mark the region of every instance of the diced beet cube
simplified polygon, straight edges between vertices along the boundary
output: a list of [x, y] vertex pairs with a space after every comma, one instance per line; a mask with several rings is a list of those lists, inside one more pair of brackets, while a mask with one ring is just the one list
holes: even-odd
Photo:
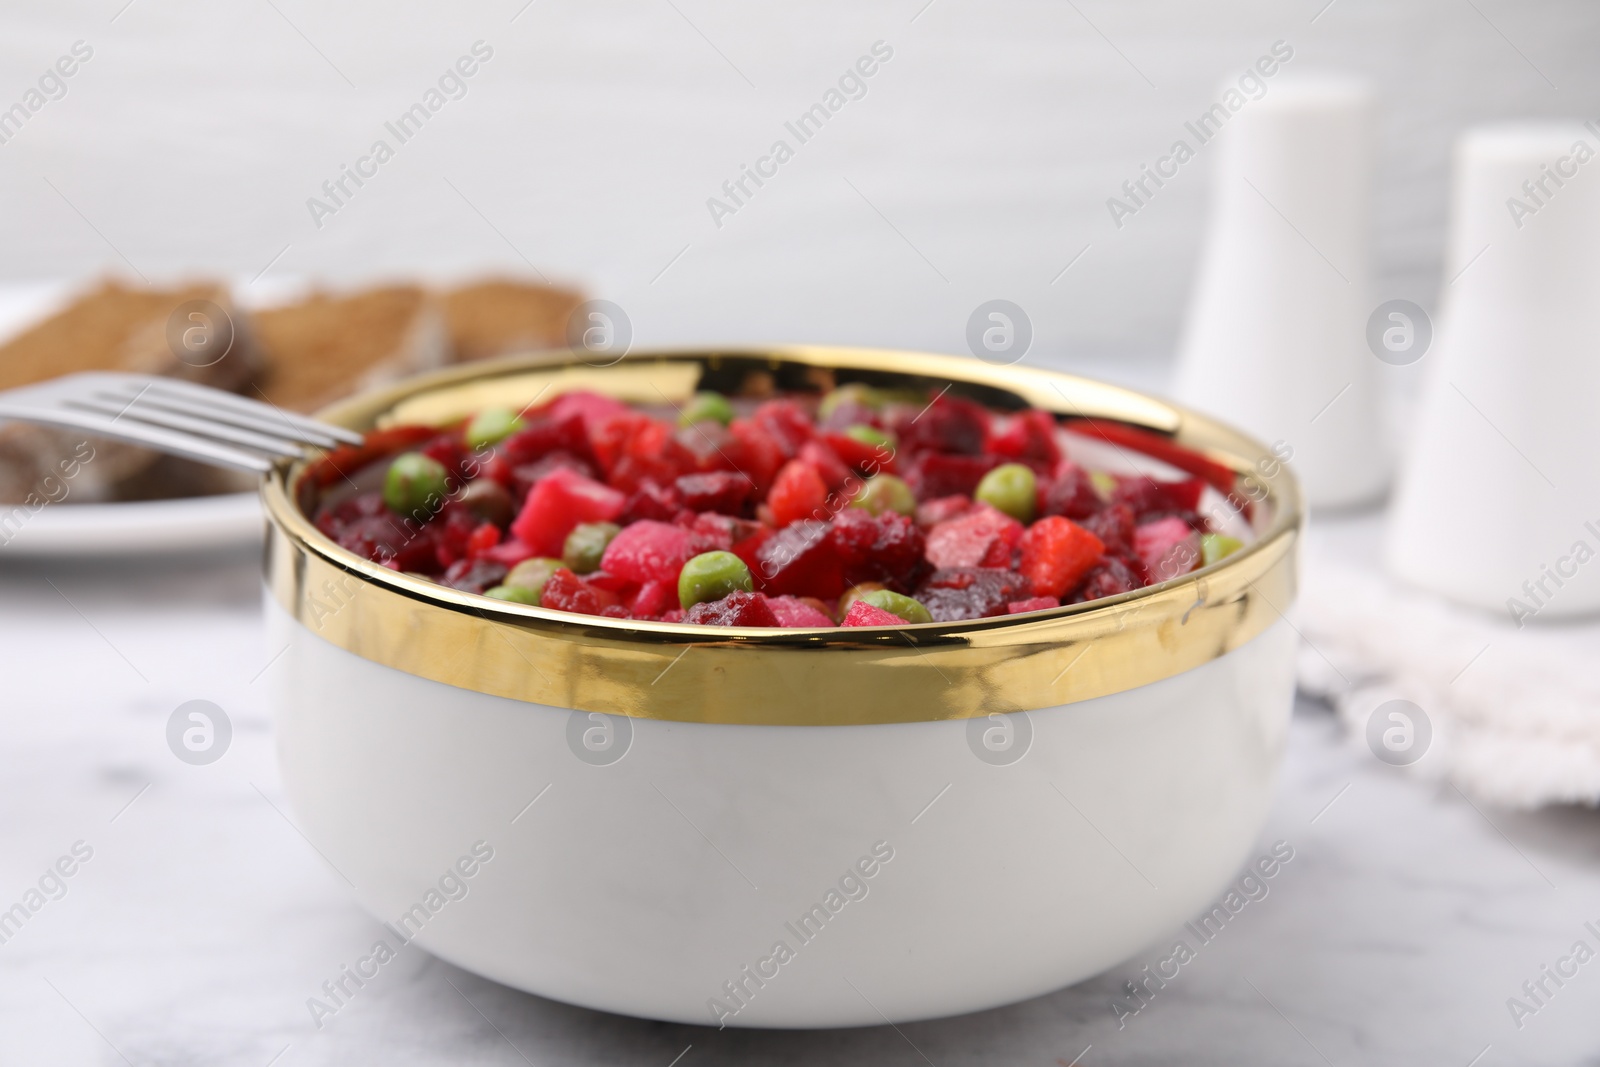
[[1183, 511], [1194, 511], [1198, 509], [1200, 501], [1207, 486], [1206, 482], [1200, 478], [1192, 478], [1183, 481], [1162, 483], [1164, 492], [1171, 507]]
[[440, 568], [447, 568], [459, 560], [466, 558], [473, 534], [478, 526], [478, 519], [456, 501], [449, 501], [442, 512], [427, 524], [425, 528], [432, 532], [436, 558]]
[[1081, 526], [1063, 517], [1051, 516], [1036, 521], [1022, 537], [1020, 570], [1028, 579], [1034, 596], [1059, 598], [1075, 588], [1088, 572], [1102, 560], [1105, 546], [1099, 538]]
[[1201, 558], [1199, 536], [1183, 519], [1169, 516], [1141, 524], [1135, 529], [1134, 548], [1152, 581], [1158, 582], [1168, 580], [1193, 570]]
[[822, 519], [827, 517], [828, 486], [814, 466], [804, 460], [794, 459], [785, 464], [776, 477], [766, 501], [767, 506], [771, 511], [774, 525], [781, 528], [803, 519]]
[[698, 551], [710, 551], [715, 549], [732, 550], [735, 545], [766, 529], [759, 523], [750, 520], [714, 513], [703, 513], [692, 517], [687, 527], [695, 537]]
[[430, 525], [408, 530], [398, 518], [387, 513], [373, 516], [359, 516], [342, 523], [337, 534], [332, 535], [338, 544], [368, 560], [392, 565], [393, 569], [428, 574], [436, 573], [440, 568], [437, 560], [435, 538]]
[[600, 467], [608, 476], [613, 469], [625, 456], [628, 442], [637, 427], [643, 422], [650, 421], [647, 416], [624, 410], [591, 423], [586, 423], [589, 445]]
[[675, 581], [648, 581], [641, 586], [629, 605], [631, 614], [638, 618], [659, 618], [672, 609], [680, 606], [676, 585]]
[[666, 459], [656, 458], [643, 459], [630, 455], [622, 457], [609, 471], [606, 482], [629, 496], [646, 483], [672, 484], [684, 468]]
[[462, 559], [451, 565], [440, 579], [441, 583], [459, 590], [481, 594], [486, 590], [500, 584], [510, 569], [505, 564], [485, 559]]
[[645, 415], [631, 412], [616, 415], [591, 425], [589, 435], [591, 447], [610, 483], [615, 487], [630, 493], [648, 480], [664, 485], [672, 484], [677, 477], [697, 469], [696, 457], [678, 441], [671, 426]]
[[726, 450], [736, 468], [751, 478], [760, 493], [769, 488], [778, 471], [787, 459], [782, 446], [763, 428], [747, 419], [735, 418], [729, 427], [733, 445]]
[[1201, 478], [1195, 478], [1174, 482], [1164, 482], [1143, 476], [1119, 476], [1112, 496], [1113, 502], [1127, 504], [1139, 521], [1161, 514], [1173, 512], [1191, 512], [1196, 509], [1206, 484]]
[[586, 390], [563, 393], [543, 409], [547, 417], [558, 421], [573, 415], [581, 417], [585, 426], [591, 429], [614, 416], [632, 413], [626, 404], [614, 398]]
[[490, 451], [477, 458], [478, 468], [478, 478], [491, 480], [506, 488], [511, 488], [514, 479], [513, 464], [501, 451]]
[[847, 566], [861, 564], [871, 556], [873, 546], [879, 535], [879, 528], [874, 516], [863, 508], [848, 508], [833, 518], [831, 534], [841, 559]]
[[546, 582], [541, 593], [541, 606], [552, 609], [592, 615], [604, 614], [605, 609], [621, 606], [616, 593], [593, 586], [565, 567], [556, 570]]
[[982, 452], [988, 435], [990, 414], [983, 406], [965, 398], [945, 394], [919, 412], [913, 410], [912, 418], [893, 427], [903, 446], [911, 450], [928, 449], [951, 454], [976, 455]]
[[805, 409], [793, 400], [779, 399], [764, 402], [757, 407], [750, 418], [765, 430], [781, 447], [786, 458], [792, 458], [798, 455], [802, 447], [814, 434], [812, 419]]
[[1049, 609], [1061, 606], [1059, 598], [1052, 596], [1042, 596], [1014, 602], [1007, 604], [1007, 614], [1018, 614]]
[[773, 538], [776, 533], [770, 526], [758, 523], [754, 532], [742, 539], [738, 539], [727, 549], [740, 558], [751, 571], [757, 588], [762, 587], [763, 579], [761, 569], [760, 552], [767, 542]]
[[768, 603], [780, 626], [787, 628], [818, 627], [831, 627], [835, 625], [833, 619], [812, 604], [803, 599], [787, 596], [769, 598]]
[[919, 526], [927, 528], [960, 516], [974, 509], [978, 504], [967, 495], [949, 495], [930, 500], [918, 505], [916, 511], [916, 521]]
[[780, 624], [766, 597], [760, 593], [736, 591], [717, 601], [697, 603], [690, 608], [684, 621], [706, 625], [749, 627], [776, 627]]
[[878, 582], [899, 592], [908, 592], [932, 566], [925, 559], [926, 535], [909, 517], [890, 512], [875, 516], [860, 508], [847, 508], [833, 518], [831, 535], [844, 570], [844, 580], [847, 585]]
[[925, 453], [919, 457], [909, 470], [907, 479], [918, 499], [923, 500], [952, 495], [971, 496], [984, 475], [1004, 461], [1004, 457], [993, 455], [950, 455], [938, 453]]
[[336, 501], [328, 500], [319, 505], [312, 520], [320, 531], [336, 541], [356, 520], [389, 514], [380, 490], [370, 490]]
[[936, 572], [923, 582], [915, 597], [926, 606], [935, 621], [960, 621], [1005, 614], [1007, 604], [1031, 596], [1028, 580], [1023, 575], [1003, 568], [955, 568]]
[[675, 607], [664, 613], [661, 618], [661, 622], [672, 623], [682, 623], [685, 619], [686, 613], [679, 607]]
[[527, 494], [537, 482], [557, 470], [569, 470], [591, 479], [597, 479], [599, 473], [595, 465], [586, 459], [566, 451], [551, 451], [536, 461], [517, 465], [512, 468], [510, 488], [514, 496], [525, 499]]
[[451, 483], [455, 485], [462, 477], [462, 465], [466, 457], [466, 451], [457, 433], [440, 434], [417, 451], [443, 465], [451, 476]]
[[619, 602], [631, 598], [637, 591], [640, 584], [628, 578], [601, 570], [597, 570], [583, 576], [583, 580], [593, 588], [617, 594]]
[[578, 524], [614, 520], [620, 516], [627, 499], [621, 492], [568, 470], [557, 470], [540, 480], [529, 492], [523, 508], [511, 525], [511, 533], [541, 556], [560, 557], [566, 536]]
[[1113, 556], [1109, 556], [1090, 571], [1076, 592], [1069, 598], [1068, 603], [1079, 603], [1116, 595], [1141, 588], [1144, 584], [1141, 578], [1123, 559]]
[[1050, 413], [1037, 409], [1031, 409], [1012, 416], [1005, 422], [1004, 429], [993, 435], [988, 445], [988, 450], [1028, 464], [1042, 470], [1049, 470], [1057, 464], [1061, 456], [1055, 419]]
[[650, 480], [645, 480], [630, 496], [619, 521], [625, 524], [643, 520], [671, 521], [683, 507], [678, 490], [671, 486], [665, 488]]
[[683, 507], [696, 512], [713, 512], [730, 515], [742, 514], [745, 503], [755, 488], [749, 478], [739, 472], [713, 471], [680, 476], [674, 484]]
[[534, 557], [538, 554], [532, 548], [519, 540], [514, 538], [504, 541], [483, 553], [483, 558], [506, 565], [508, 568]]
[[748, 558], [745, 554], [747, 541], [735, 546], [733, 551], [749, 564], [757, 587], [770, 595], [806, 595], [829, 599], [839, 596], [845, 588], [842, 565], [830, 533], [832, 524], [814, 520], [802, 520], [761, 539]]
[[926, 557], [936, 568], [1009, 566], [1012, 550], [1022, 539], [1023, 527], [1016, 520], [986, 504], [981, 504], [962, 516], [938, 524], [928, 531], [926, 541]]
[[699, 471], [730, 470], [735, 468], [732, 451], [737, 448], [735, 440], [727, 427], [716, 421], [704, 421], [693, 425], [678, 427], [674, 435], [676, 441], [694, 461], [694, 469]]
[[827, 443], [817, 440], [806, 441], [801, 448], [798, 457], [800, 461], [810, 464], [818, 473], [829, 490], [837, 490], [852, 478], [852, 470], [840, 457], [839, 453]]
[[905, 626], [905, 620], [885, 610], [859, 599], [852, 602], [840, 624], [844, 627], [885, 626]]
[[612, 485], [626, 492], [632, 492], [647, 480], [663, 485], [673, 484], [677, 477], [697, 470], [697, 458], [677, 441], [673, 429], [665, 423], [646, 418], [633, 422], [622, 447], [622, 453], [609, 470], [609, 480]]
[[1038, 509], [1041, 516], [1059, 515], [1075, 521], [1085, 520], [1105, 505], [1088, 474], [1078, 465], [1065, 461], [1057, 466], [1049, 478], [1040, 479], [1038, 485]]
[[500, 543], [502, 536], [500, 528], [490, 522], [484, 522], [474, 529], [467, 545], [467, 552], [468, 558], [475, 559]]
[[624, 527], [608, 544], [602, 556], [601, 565], [603, 570], [637, 583], [657, 581], [675, 583], [684, 564], [697, 553], [694, 535], [687, 529], [671, 524], [650, 520], [643, 520]]
[[510, 435], [497, 446], [497, 452], [503, 454], [512, 467], [534, 462], [553, 452], [561, 452], [587, 459], [591, 457], [590, 445], [583, 418], [579, 412], [570, 412], [563, 417], [537, 416], [528, 419], [528, 425]]
[[887, 446], [869, 444], [842, 433], [829, 432], [822, 438], [843, 463], [857, 471], [871, 475], [879, 473], [897, 473], [896, 452]]
[[1079, 523], [1102, 541], [1108, 554], [1124, 554], [1132, 552], [1135, 523], [1134, 512], [1125, 504], [1112, 504]]

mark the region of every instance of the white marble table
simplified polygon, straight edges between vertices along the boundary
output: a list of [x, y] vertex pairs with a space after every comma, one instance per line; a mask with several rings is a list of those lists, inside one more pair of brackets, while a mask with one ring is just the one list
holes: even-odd
[[[1097, 979], [1023, 1004], [963, 1018], [851, 1031], [759, 1033], [668, 1025], [605, 1015], [514, 992], [409, 949], [319, 1032], [305, 1006], [323, 981], [367, 948], [377, 929], [289, 821], [274, 767], [272, 731], [256, 679], [270, 668], [260, 632], [254, 558], [242, 553], [195, 561], [23, 565], [0, 558], [0, 637], [7, 689], [0, 711], [0, 908], [8, 907], [80, 839], [94, 854], [0, 951], [0, 1064], [218, 1065], [619, 1063], [689, 1067], [739, 1063], [1017, 1064], [1274, 1063], [1278, 1064], [1593, 1064], [1600, 1053], [1600, 960], [1588, 963], [1517, 1029], [1505, 1003], [1581, 938], [1600, 949], [1585, 920], [1600, 926], [1600, 812], [1565, 810], [1518, 816], [1473, 809], [1458, 794], [1418, 787], [1343, 738], [1329, 715], [1312, 704], [1298, 709], [1279, 797], [1261, 842], [1291, 841], [1296, 856], [1254, 902], [1121, 1029], [1111, 1006], [1124, 982], [1166, 953], [1152, 949]], [[165, 746], [164, 723], [177, 704], [199, 697], [223, 706], [236, 729], [228, 754], [211, 766], [184, 765]]]

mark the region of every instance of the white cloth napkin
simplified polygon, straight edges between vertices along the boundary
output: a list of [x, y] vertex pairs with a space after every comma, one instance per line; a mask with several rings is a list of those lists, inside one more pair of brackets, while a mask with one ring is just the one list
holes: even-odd
[[1451, 783], [1475, 799], [1504, 808], [1529, 809], [1565, 802], [1600, 807], [1600, 620], [1555, 625], [1534, 620], [1519, 630], [1509, 617], [1463, 608], [1391, 581], [1378, 566], [1381, 515], [1316, 523], [1307, 541], [1301, 597], [1292, 618], [1304, 637], [1299, 662], [1300, 689], [1335, 706], [1355, 745], [1367, 746], [1368, 720], [1380, 705], [1395, 698], [1413, 701], [1428, 718], [1433, 734], [1425, 752], [1407, 771], [1428, 781]]

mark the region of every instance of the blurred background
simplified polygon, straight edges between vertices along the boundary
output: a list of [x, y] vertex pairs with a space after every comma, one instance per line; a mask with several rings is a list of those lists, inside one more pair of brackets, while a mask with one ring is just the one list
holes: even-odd
[[[296, 0], [74, 0], [12, 8], [0, 44], [7, 105], [79, 39], [95, 50], [67, 88], [0, 148], [0, 195], [8, 207], [0, 279], [82, 278], [107, 270], [157, 281], [195, 272], [269, 281], [308, 277], [351, 282], [418, 274], [443, 280], [496, 268], [569, 282], [625, 307], [639, 343], [813, 340], [963, 351], [966, 316], [984, 299], [1010, 298], [1032, 316], [1038, 356], [1164, 357], [1176, 339], [1202, 233], [1210, 169], [1204, 153], [1118, 230], [1105, 204], [1216, 98], [1217, 90], [1280, 39], [1294, 48], [1294, 72], [1336, 68], [1367, 76], [1381, 99], [1375, 223], [1375, 293], [1430, 304], [1440, 284], [1450, 142], [1464, 125], [1496, 118], [1581, 114], [1600, 86], [1592, 49], [1600, 8], [1580, 0], [1479, 0], [1105, 3], [1020, 0], [997, 7], [956, 0], [751, 6], [711, 0], [326, 5]], [[705, 205], [879, 39], [894, 53], [854, 100], [719, 229]], [[316, 227], [306, 202], [368, 147], [479, 39], [494, 56], [343, 208]]]

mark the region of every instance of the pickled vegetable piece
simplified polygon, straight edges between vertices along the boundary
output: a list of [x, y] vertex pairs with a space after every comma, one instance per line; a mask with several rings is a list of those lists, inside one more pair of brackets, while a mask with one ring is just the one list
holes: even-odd
[[1037, 521], [1022, 537], [1020, 570], [1028, 579], [1033, 596], [1060, 598], [1075, 587], [1102, 558], [1105, 546], [1097, 536], [1070, 520], [1059, 516], [1052, 516]]
[[864, 598], [853, 603], [841, 622], [844, 627], [879, 626], [897, 626], [904, 625], [904, 620], [892, 613], [868, 603]]

